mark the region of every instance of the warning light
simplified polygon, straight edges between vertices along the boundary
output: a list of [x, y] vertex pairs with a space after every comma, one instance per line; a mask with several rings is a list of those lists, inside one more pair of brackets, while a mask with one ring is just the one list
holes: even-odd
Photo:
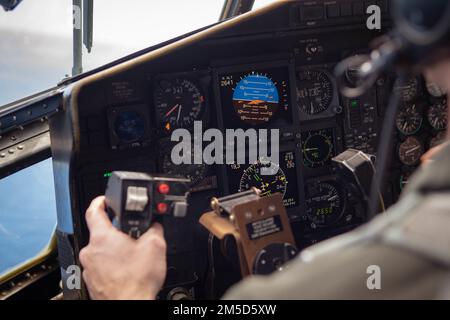
[[170, 190], [170, 186], [169, 185], [165, 183], [161, 183], [160, 185], [159, 183], [158, 189], [157, 189], [159, 193], [164, 195], [168, 194]]
[[168, 205], [167, 204], [162, 202], [163, 203], [158, 203], [156, 207], [156, 209], [159, 214], [163, 214], [167, 212], [168, 208]]
[[170, 123], [168, 123], [165, 125], [165, 128], [168, 132], [171, 128]]

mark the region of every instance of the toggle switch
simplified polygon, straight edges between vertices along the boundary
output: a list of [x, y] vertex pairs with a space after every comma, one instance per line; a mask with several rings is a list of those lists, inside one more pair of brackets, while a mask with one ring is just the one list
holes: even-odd
[[175, 202], [174, 205], [173, 216], [178, 218], [185, 217], [186, 215], [188, 206], [186, 202]]
[[149, 201], [148, 196], [148, 189], [145, 187], [128, 186], [127, 190], [127, 194], [125, 210], [130, 211], [139, 212], [143, 212]]

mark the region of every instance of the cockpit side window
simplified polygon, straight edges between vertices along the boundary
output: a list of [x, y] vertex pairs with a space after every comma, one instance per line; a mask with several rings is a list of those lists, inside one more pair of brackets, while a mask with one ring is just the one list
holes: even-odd
[[34, 257], [47, 246], [55, 228], [56, 222], [56, 208], [52, 166], [51, 159], [47, 159], [0, 180], [0, 275]]

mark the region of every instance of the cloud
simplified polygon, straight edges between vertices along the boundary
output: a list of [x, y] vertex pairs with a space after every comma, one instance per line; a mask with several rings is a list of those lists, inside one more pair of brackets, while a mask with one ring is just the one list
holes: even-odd
[[8, 230], [1, 224], [0, 225], [0, 238], [2, 237], [6, 237], [12, 239], [18, 239], [21, 237], [15, 233], [12, 232]]

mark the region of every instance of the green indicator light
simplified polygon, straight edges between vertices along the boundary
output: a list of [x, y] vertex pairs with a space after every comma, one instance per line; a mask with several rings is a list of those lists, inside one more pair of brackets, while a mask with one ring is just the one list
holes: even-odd
[[102, 175], [104, 176], [102, 177], [107, 178], [112, 176], [112, 172], [107, 172]]
[[352, 100], [351, 102], [351, 106], [352, 108], [356, 108], [359, 107], [359, 101], [357, 100]]

